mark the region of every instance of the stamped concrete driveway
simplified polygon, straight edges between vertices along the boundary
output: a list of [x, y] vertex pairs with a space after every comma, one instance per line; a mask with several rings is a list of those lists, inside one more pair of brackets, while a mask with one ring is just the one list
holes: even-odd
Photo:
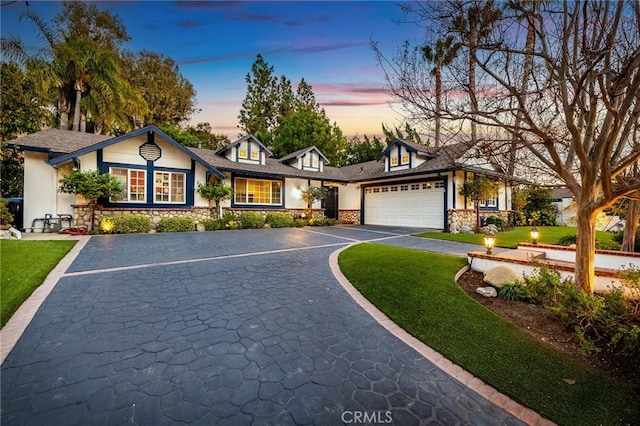
[[1, 390], [2, 424], [64, 425], [265, 424], [336, 424], [361, 422], [404, 425], [419, 424], [518, 424], [522, 423], [455, 380], [383, 328], [347, 295], [332, 274], [327, 260], [332, 252], [354, 241], [381, 239], [389, 243], [407, 230], [334, 227], [321, 228], [226, 231], [202, 233], [110, 236], [92, 238], [53, 290], [3, 364]]

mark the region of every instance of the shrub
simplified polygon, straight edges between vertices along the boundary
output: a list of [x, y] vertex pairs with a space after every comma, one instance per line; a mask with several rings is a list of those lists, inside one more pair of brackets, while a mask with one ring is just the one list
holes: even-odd
[[532, 302], [533, 298], [530, 289], [521, 282], [517, 280], [516, 282], [504, 284], [499, 290], [498, 294], [502, 297], [509, 300], [517, 301], [521, 301]]
[[260, 214], [256, 212], [243, 212], [240, 216], [239, 220], [242, 228], [255, 229], [259, 229], [264, 228], [265, 222], [265, 218]]
[[311, 226], [332, 226], [336, 223], [335, 219], [312, 217], [307, 223]]
[[[612, 240], [616, 242], [621, 245], [623, 241], [623, 239], [624, 231], [615, 231], [617, 232], [613, 232]], [[635, 252], [640, 252], [640, 227], [639, 227], [636, 233], [634, 248]]]
[[299, 218], [298, 219], [294, 219], [294, 226], [297, 227], [303, 227], [309, 225], [309, 221], [305, 219]]
[[189, 217], [174, 217], [168, 218], [161, 219], [156, 228], [157, 232], [187, 232], [194, 231], [195, 227], [194, 221]]
[[567, 246], [573, 245], [577, 243], [577, 235], [573, 234], [569, 234], [560, 238], [558, 242], [558, 245]]
[[122, 234], [135, 233], [146, 233], [150, 231], [151, 225], [151, 221], [150, 216], [122, 213], [102, 217], [101, 219], [99, 228], [104, 233]]
[[506, 222], [502, 217], [494, 215], [489, 215], [484, 221], [484, 226], [489, 225], [494, 225], [499, 229], [497, 230], [502, 230], [506, 227]]
[[224, 224], [219, 220], [206, 219], [201, 222], [203, 225], [205, 229], [205, 231], [213, 231], [220, 230], [225, 228]]
[[292, 227], [294, 224], [294, 220], [292, 216], [286, 213], [280, 212], [269, 212], [266, 216], [265, 222], [272, 228], [277, 228]]
[[13, 215], [10, 212], [8, 206], [8, 202], [4, 198], [0, 198], [0, 225], [4, 225], [8, 227], [10, 225], [13, 223], [14, 219]]

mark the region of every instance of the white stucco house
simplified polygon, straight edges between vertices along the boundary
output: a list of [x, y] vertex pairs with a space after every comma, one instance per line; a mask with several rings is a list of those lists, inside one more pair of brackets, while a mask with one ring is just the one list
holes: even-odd
[[256, 137], [248, 135], [217, 151], [184, 147], [153, 125], [116, 137], [49, 129], [8, 142], [24, 151], [24, 227], [30, 227], [34, 219], [41, 218], [46, 214], [74, 216], [74, 226], [86, 226], [87, 216], [83, 198], [58, 192], [59, 179], [74, 168], [82, 170], [96, 170], [118, 176], [122, 182], [123, 194], [116, 199], [100, 199], [96, 214], [96, 222], [103, 215], [115, 212], [130, 212], [149, 215], [153, 218], [172, 216], [191, 216], [197, 222], [216, 214], [207, 201], [195, 191], [198, 183], [220, 178], [233, 187], [234, 196], [221, 207], [233, 211], [285, 211], [297, 216], [303, 214], [307, 207], [299, 192], [310, 185], [327, 187], [328, 197], [313, 206], [316, 212], [347, 223], [420, 227], [446, 230], [453, 223], [474, 225], [473, 202], [458, 194], [461, 185], [475, 174], [486, 175], [500, 182], [500, 188], [493, 198], [483, 201], [481, 212], [486, 216], [493, 214], [506, 216], [511, 207], [511, 189], [513, 178], [477, 164], [463, 143], [437, 148], [396, 140], [389, 144], [377, 160], [338, 168], [330, 166], [326, 157], [315, 147], [304, 148], [278, 160]]

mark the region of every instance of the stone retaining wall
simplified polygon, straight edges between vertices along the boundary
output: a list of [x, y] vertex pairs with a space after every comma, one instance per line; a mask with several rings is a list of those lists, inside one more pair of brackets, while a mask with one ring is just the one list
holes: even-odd
[[[115, 214], [131, 214], [149, 216], [151, 219], [151, 229], [156, 229], [156, 225], [160, 222], [161, 219], [173, 217], [189, 217], [193, 219], [196, 224], [206, 220], [217, 219], [216, 209], [208, 207], [195, 207], [180, 209], [142, 208], [108, 208], [100, 206], [96, 206], [94, 212], [94, 224], [93, 229], [96, 229], [99, 225], [101, 218]], [[90, 208], [86, 205], [73, 205], [74, 210], [73, 227], [88, 227], [90, 220]]]
[[[454, 227], [459, 230], [463, 226], [469, 226], [472, 230], [476, 225], [476, 214], [474, 209], [460, 209], [454, 210], [450, 209], [448, 212], [447, 230], [451, 230]], [[480, 209], [480, 217], [487, 217], [492, 215], [496, 216], [500, 216], [506, 221], [509, 219], [509, 211], [501, 210], [500, 211], [494, 210], [484, 210]]]
[[359, 209], [357, 210], [338, 210], [338, 221], [346, 223], [360, 224], [361, 213]]

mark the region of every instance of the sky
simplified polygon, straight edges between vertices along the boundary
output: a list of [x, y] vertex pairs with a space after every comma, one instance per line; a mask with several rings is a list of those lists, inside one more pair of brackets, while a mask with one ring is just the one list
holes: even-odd
[[[302, 77], [312, 86], [319, 104], [325, 109], [330, 120], [336, 122], [347, 136], [381, 134], [381, 125], [398, 126], [402, 123], [401, 110], [387, 91], [383, 72], [369, 43], [375, 41], [386, 56], [391, 57], [405, 40], [420, 39], [421, 29], [409, 24], [398, 24], [403, 16], [399, 3], [387, 1], [249, 2], [191, 1], [98, 1], [97, 6], [119, 16], [132, 38], [124, 47], [135, 52], [145, 50], [164, 54], [175, 60], [181, 72], [196, 88], [199, 112], [192, 117], [191, 124], [210, 122], [213, 132], [227, 134], [232, 140], [238, 136], [238, 114], [247, 89], [245, 77], [259, 53], [274, 70], [274, 76], [285, 75], [295, 87]], [[61, 2], [1, 0], [1, 32], [3, 37], [18, 36], [27, 47], [35, 48], [42, 44], [29, 20], [20, 20], [20, 15], [30, 10], [49, 22], [61, 9]]]

